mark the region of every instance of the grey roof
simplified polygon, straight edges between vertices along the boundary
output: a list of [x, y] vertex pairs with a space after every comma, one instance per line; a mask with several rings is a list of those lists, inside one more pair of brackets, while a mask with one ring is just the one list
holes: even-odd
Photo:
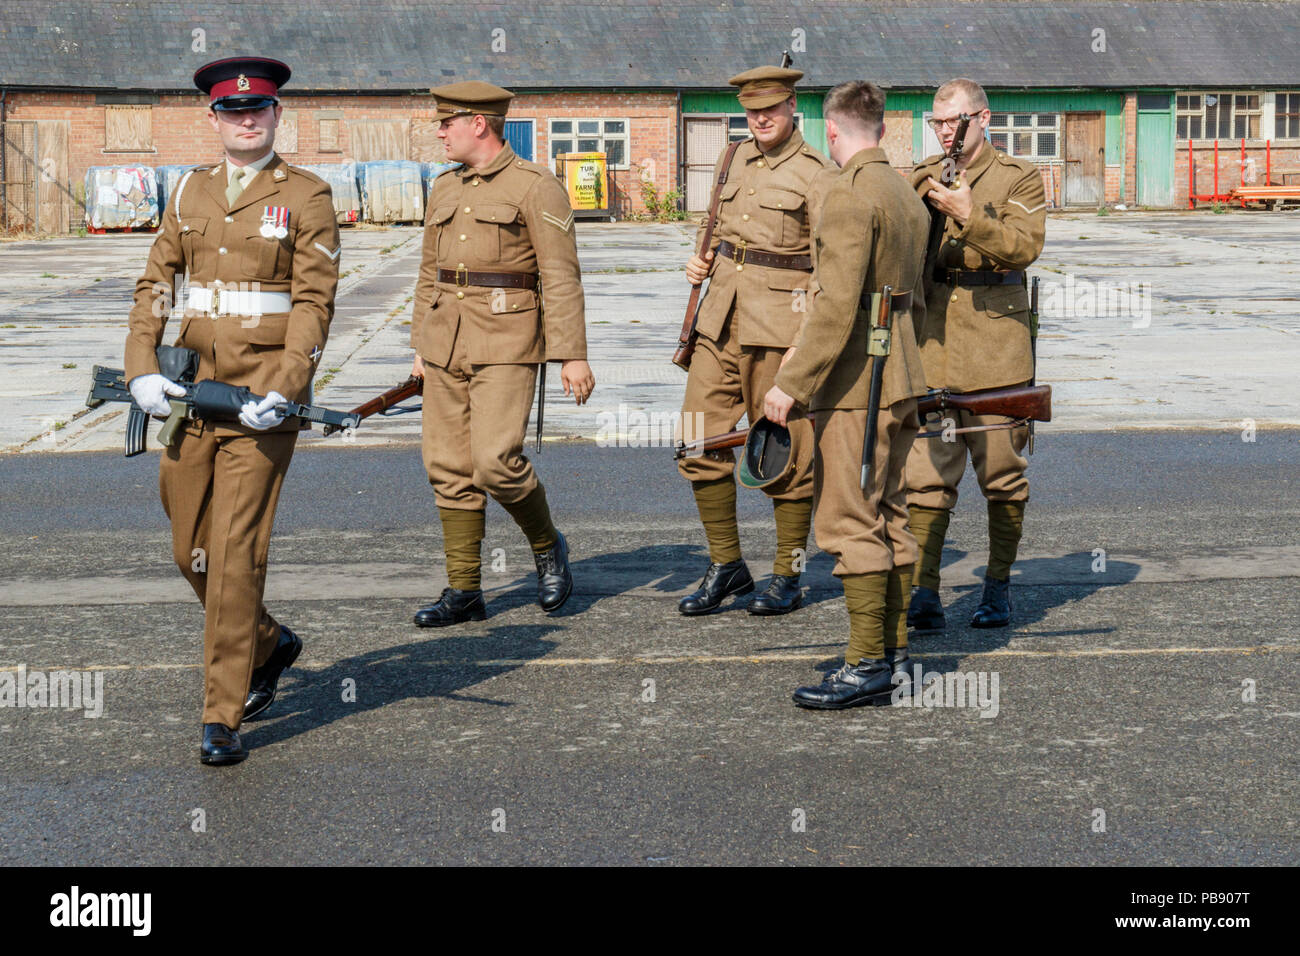
[[[1165, 2], [960, 2], [832, 0], [627, 0], [623, 2], [439, 2], [347, 0], [175, 3], [0, 0], [0, 86], [165, 91], [193, 90], [189, 79], [197, 66], [220, 57], [252, 52], [285, 59], [295, 72], [288, 90], [402, 92], [477, 77], [520, 90], [560, 88], [720, 89], [733, 71], [776, 60], [801, 29], [807, 51], [794, 54], [808, 87], [828, 87], [848, 78], [868, 78], [893, 88], [930, 88], [955, 75], [969, 75], [994, 88], [1105, 88], [1300, 85], [1300, 2], [1253, 0], [1169, 0]], [[192, 30], [205, 29], [206, 49], [195, 52]], [[1094, 33], [1104, 29], [1106, 52], [1093, 52]], [[491, 50], [496, 29], [504, 30], [504, 53]]]

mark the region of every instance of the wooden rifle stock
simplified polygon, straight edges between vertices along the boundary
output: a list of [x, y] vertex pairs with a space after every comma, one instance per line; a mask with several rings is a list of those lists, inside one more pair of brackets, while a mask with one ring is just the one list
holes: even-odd
[[[703, 282], [692, 287], [678, 343], [672, 359], [673, 363], [684, 370], [689, 368], [695, 347], [696, 331], [696, 319]], [[716, 224], [720, 201], [721, 187], [726, 182], [734, 155], [742, 140], [731, 144], [725, 153], [713, 191], [708, 218], [706, 222], [699, 254], [700, 258], [704, 258], [710, 249], [714, 228]]]
[[973, 415], [997, 415], [1028, 421], [1051, 421], [1051, 385], [1034, 385], [992, 389], [963, 393], [954, 393], [942, 389], [917, 398], [918, 415], [922, 418], [931, 413], [940, 413], [949, 409], [964, 411]]
[[[358, 421], [382, 412], [399, 403], [422, 392], [423, 378], [410, 376], [407, 380], [352, 410], [350, 414], [358, 416]], [[338, 426], [325, 425], [322, 433], [327, 436], [342, 429]]]

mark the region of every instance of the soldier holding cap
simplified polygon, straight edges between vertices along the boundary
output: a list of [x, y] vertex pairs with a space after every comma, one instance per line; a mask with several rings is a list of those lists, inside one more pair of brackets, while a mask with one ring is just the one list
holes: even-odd
[[[833, 88], [823, 105], [831, 157], [843, 167], [830, 188], [814, 242], [816, 294], [793, 353], [764, 399], [766, 417], [783, 424], [796, 404], [815, 413], [816, 543], [837, 558], [834, 573], [843, 584], [851, 631], [844, 664], [817, 686], [798, 688], [793, 697], [799, 706], [830, 709], [891, 702], [894, 671], [907, 672], [906, 610], [917, 546], [907, 527], [903, 468], [919, 426], [915, 398], [926, 391], [913, 323], [923, 320], [922, 265], [930, 220], [923, 203], [891, 165], [879, 142], [884, 130], [884, 94], [873, 83], [849, 82]], [[874, 294], [887, 287], [893, 294], [887, 355], [868, 354]], [[869, 487], [860, 487], [873, 369], [884, 361]]]
[[[992, 116], [984, 90], [972, 80], [960, 78], [945, 83], [935, 94], [932, 124], [947, 151], [962, 113], [971, 117], [955, 182], [944, 182], [944, 156], [930, 157], [913, 171], [910, 182], [946, 219], [942, 240], [927, 265], [927, 322], [918, 330], [928, 386], [959, 392], [1025, 384], [1035, 376], [1025, 272], [1043, 249], [1047, 205], [1041, 176], [1035, 165], [995, 149], [984, 137]], [[946, 622], [938, 591], [942, 546], [968, 456], [987, 504], [989, 555], [981, 600], [970, 622], [973, 628], [1007, 627], [1011, 617], [1009, 578], [1017, 553], [1029, 491], [1024, 450], [1029, 435], [1028, 426], [957, 434], [953, 439], [917, 442], [907, 463], [909, 523], [921, 547], [908, 623], [919, 631], [942, 630]], [[956, 424], [962, 428], [1005, 423], [1006, 418], [956, 413]]]
[[539, 605], [549, 613], [564, 604], [572, 590], [567, 541], [554, 525], [544, 489], [522, 448], [540, 362], [560, 361], [563, 390], [583, 405], [595, 386], [587, 361], [584, 306], [572, 210], [564, 187], [546, 167], [520, 159], [503, 140], [504, 121], [513, 92], [482, 82], [464, 82], [433, 89], [447, 159], [464, 165], [439, 177], [430, 194], [419, 278], [416, 287], [411, 342], [416, 351], [413, 373], [424, 377], [423, 459], [435, 496], [443, 531], [449, 584], [438, 601], [416, 613], [415, 624], [430, 628], [485, 618], [480, 566], [487, 494], [499, 502], [518, 524], [532, 547], [537, 568]]
[[276, 406], [286, 401], [306, 402], [333, 316], [340, 246], [330, 187], [314, 174], [287, 165], [272, 149], [280, 116], [279, 89], [291, 77], [288, 65], [261, 57], [235, 57], [210, 63], [195, 72], [194, 83], [210, 97], [208, 120], [224, 146], [224, 161], [190, 171], [180, 180], [136, 289], [125, 353], [125, 371], [135, 402], [152, 415], [168, 414], [168, 398], [184, 392], [160, 372], [155, 350], [162, 342], [175, 281], [189, 273], [184, 315], [176, 345], [198, 352], [197, 380], [215, 379], [267, 397], [244, 405], [238, 423], [185, 422], [161, 459], [160, 486], [163, 506], [171, 521], [174, 559], [204, 605], [205, 685], [201, 762], [208, 764], [234, 764], [248, 755], [237, 732], [241, 722], [270, 706], [280, 674], [300, 654], [302, 640], [271, 616], [262, 602], [270, 535], [281, 488], [302, 422], [277, 415]]
[[[771, 66], [752, 69], [731, 78], [753, 137], [737, 147], [720, 194], [718, 218], [709, 251], [691, 256], [686, 269], [689, 282], [697, 285], [712, 276], [695, 321], [698, 338], [689, 372], [681, 418], [695, 433], [690, 438], [730, 431], [745, 413], [752, 424], [762, 415], [762, 400], [805, 318], [811, 272], [810, 229], [819, 211], [821, 190], [834, 169], [826, 158], [807, 145], [795, 124], [796, 97], [793, 84], [804, 75], [798, 70]], [[735, 455], [728, 450], [680, 460], [679, 471], [690, 481], [709, 545], [710, 563], [700, 588], [679, 603], [682, 614], [695, 615], [713, 612], [728, 595], [752, 592], [754, 583], [741, 553], [736, 513]], [[801, 606], [799, 579], [812, 516], [812, 429], [807, 421], [797, 421], [791, 427], [793, 465], [786, 474], [761, 489], [773, 500], [777, 535], [774, 574], [766, 590], [751, 601], [749, 611], [755, 614], [785, 614]], [[726, 156], [725, 150], [715, 169], [715, 183]]]

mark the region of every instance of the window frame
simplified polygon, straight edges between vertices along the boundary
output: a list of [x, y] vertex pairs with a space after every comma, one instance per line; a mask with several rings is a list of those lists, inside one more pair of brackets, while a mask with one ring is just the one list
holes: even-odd
[[[1190, 141], [1237, 141], [1244, 140], [1261, 142], [1269, 137], [1264, 127], [1266, 93], [1262, 90], [1212, 90], [1180, 90], [1175, 93], [1174, 104], [1174, 126], [1175, 142], [1185, 144]], [[1257, 120], [1254, 133], [1237, 134], [1237, 121], [1239, 116], [1247, 118], [1254, 116]], [[1229, 109], [1227, 120], [1228, 132], [1224, 134], [1217, 131], [1224, 124], [1220, 116], [1226, 98]], [[1211, 133], [1206, 113], [1210, 109], [1215, 110], [1216, 131]], [[1242, 97], [1255, 97], [1256, 106], [1238, 106], [1237, 100]], [[1191, 136], [1193, 119], [1200, 121], [1200, 135]], [[1199, 106], [1183, 105], [1183, 99], [1189, 100], [1194, 97], [1199, 100]], [[1206, 103], [1210, 97], [1216, 98], [1214, 104]]]
[[[986, 140], [994, 147], [1011, 156], [1035, 163], [1058, 163], [1063, 161], [1063, 111], [1021, 111], [990, 108], [990, 122], [986, 132]], [[1016, 133], [1031, 135], [1034, 149], [1029, 154], [1013, 151]], [[1049, 133], [1053, 135], [1054, 151], [1049, 154], [1039, 152], [1040, 134]], [[993, 137], [1007, 135], [1006, 148], [999, 146]], [[1028, 125], [1015, 123], [1015, 117], [1028, 116], [1031, 121]], [[994, 122], [998, 116], [1006, 117], [1006, 122], [1000, 126]], [[1047, 125], [1039, 121], [1044, 117], [1052, 117], [1052, 123]]]
[[[608, 158], [608, 151], [605, 145], [607, 141], [621, 141], [623, 145], [623, 161], [619, 163], [607, 162], [607, 170], [627, 170], [631, 168], [631, 120], [628, 116], [603, 115], [599, 116], [565, 116], [547, 117], [547, 153], [549, 165], [554, 169], [557, 153], [555, 146], [557, 141], [567, 142], [572, 147], [561, 151], [568, 153], [583, 152], [603, 152]], [[600, 124], [600, 132], [594, 136], [598, 141], [598, 148], [594, 150], [583, 150], [576, 148], [580, 140], [594, 138], [578, 132], [577, 123], [596, 122]], [[605, 127], [607, 123], [622, 123], [624, 128], [622, 133], [607, 133]], [[554, 126], [558, 123], [575, 124], [569, 133], [557, 133]]]

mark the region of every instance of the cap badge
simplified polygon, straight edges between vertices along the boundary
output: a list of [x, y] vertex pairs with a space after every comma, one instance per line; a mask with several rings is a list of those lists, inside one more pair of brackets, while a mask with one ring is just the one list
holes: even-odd
[[246, 92], [250, 90], [250, 84], [248, 78], [243, 74], [239, 74], [236, 83], [237, 90], [240, 92]]

